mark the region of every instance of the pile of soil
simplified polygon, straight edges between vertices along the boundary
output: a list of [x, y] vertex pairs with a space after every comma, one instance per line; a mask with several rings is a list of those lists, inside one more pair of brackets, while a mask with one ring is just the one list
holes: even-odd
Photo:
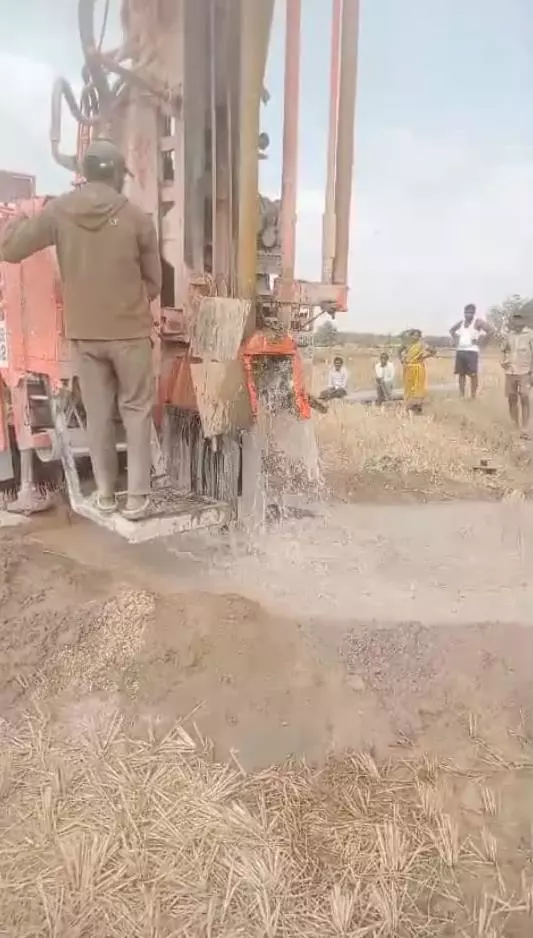
[[14, 719], [35, 700], [49, 702], [65, 716], [77, 720], [93, 708], [97, 697], [103, 706], [119, 706], [133, 725], [144, 725], [147, 720], [170, 726], [179, 718], [192, 716], [202, 732], [217, 741], [218, 751], [223, 757], [237, 747], [247, 765], [267, 764], [302, 750], [319, 759], [338, 744], [339, 724], [344, 720], [348, 740], [355, 692], [343, 679], [343, 668], [334, 655], [318, 654], [299, 622], [270, 615], [258, 604], [239, 596], [186, 592], [163, 596], [104, 570], [96, 570], [44, 549], [18, 533], [0, 536], [0, 568], [2, 587], [0, 610], [0, 716]]

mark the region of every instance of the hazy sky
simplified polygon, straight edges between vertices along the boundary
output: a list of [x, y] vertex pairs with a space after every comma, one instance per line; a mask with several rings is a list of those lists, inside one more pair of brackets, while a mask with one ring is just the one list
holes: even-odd
[[[351, 264], [351, 306], [348, 322], [352, 328], [394, 330], [413, 323], [434, 332], [445, 330], [466, 302], [477, 302], [481, 310], [511, 293], [533, 294], [533, 7], [530, 0], [361, 0], [362, 9]], [[68, 185], [68, 177], [51, 162], [48, 147], [49, 92], [54, 73], [78, 74], [79, 62], [75, 0], [0, 0], [0, 166], [38, 173], [40, 191], [55, 191]], [[319, 276], [327, 116], [330, 0], [303, 0], [304, 17], [298, 250], [300, 275], [312, 279]], [[279, 0], [267, 81], [272, 98], [264, 112], [264, 125], [272, 139], [270, 162], [263, 164], [263, 187], [272, 193], [278, 189], [282, 83], [283, 1]]]

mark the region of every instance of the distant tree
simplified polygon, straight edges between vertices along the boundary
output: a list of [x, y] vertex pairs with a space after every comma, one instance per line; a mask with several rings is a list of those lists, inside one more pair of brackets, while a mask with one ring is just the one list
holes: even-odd
[[328, 318], [322, 325], [317, 328], [315, 335], [315, 345], [318, 347], [332, 347], [338, 344], [339, 338], [338, 330], [332, 321]]
[[497, 336], [502, 335], [506, 328], [511, 315], [523, 307], [526, 303], [531, 306], [531, 301], [525, 298], [515, 294], [508, 297], [500, 304], [490, 308], [487, 315], [487, 320]]

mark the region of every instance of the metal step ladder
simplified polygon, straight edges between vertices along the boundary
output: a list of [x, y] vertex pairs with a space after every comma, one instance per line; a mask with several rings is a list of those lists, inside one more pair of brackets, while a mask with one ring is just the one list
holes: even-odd
[[180, 492], [167, 474], [165, 461], [155, 427], [153, 425], [151, 446], [153, 475], [150, 513], [141, 520], [133, 522], [123, 517], [119, 511], [112, 514], [104, 514], [98, 510], [91, 496], [86, 496], [82, 490], [76, 459], [89, 453], [87, 446], [81, 435], [69, 427], [69, 418], [72, 414], [67, 396], [62, 391], [56, 392], [48, 386], [46, 396], [49, 404], [55, 440], [54, 454], [62, 463], [69, 502], [74, 512], [110, 530], [133, 544], [207, 527], [223, 527], [231, 521], [231, 509], [229, 505], [191, 494]]

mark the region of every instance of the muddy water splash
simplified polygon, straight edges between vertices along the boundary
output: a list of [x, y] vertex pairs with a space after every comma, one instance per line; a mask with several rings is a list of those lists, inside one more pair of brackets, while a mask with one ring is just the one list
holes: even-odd
[[293, 378], [292, 360], [288, 358], [263, 358], [257, 362], [255, 377], [258, 394], [258, 413], [253, 433], [256, 452], [256, 465], [260, 473], [263, 492], [259, 511], [263, 516], [282, 517], [289, 512], [295, 501], [316, 501], [320, 497], [322, 486], [317, 445], [313, 420], [301, 420], [296, 411]]

